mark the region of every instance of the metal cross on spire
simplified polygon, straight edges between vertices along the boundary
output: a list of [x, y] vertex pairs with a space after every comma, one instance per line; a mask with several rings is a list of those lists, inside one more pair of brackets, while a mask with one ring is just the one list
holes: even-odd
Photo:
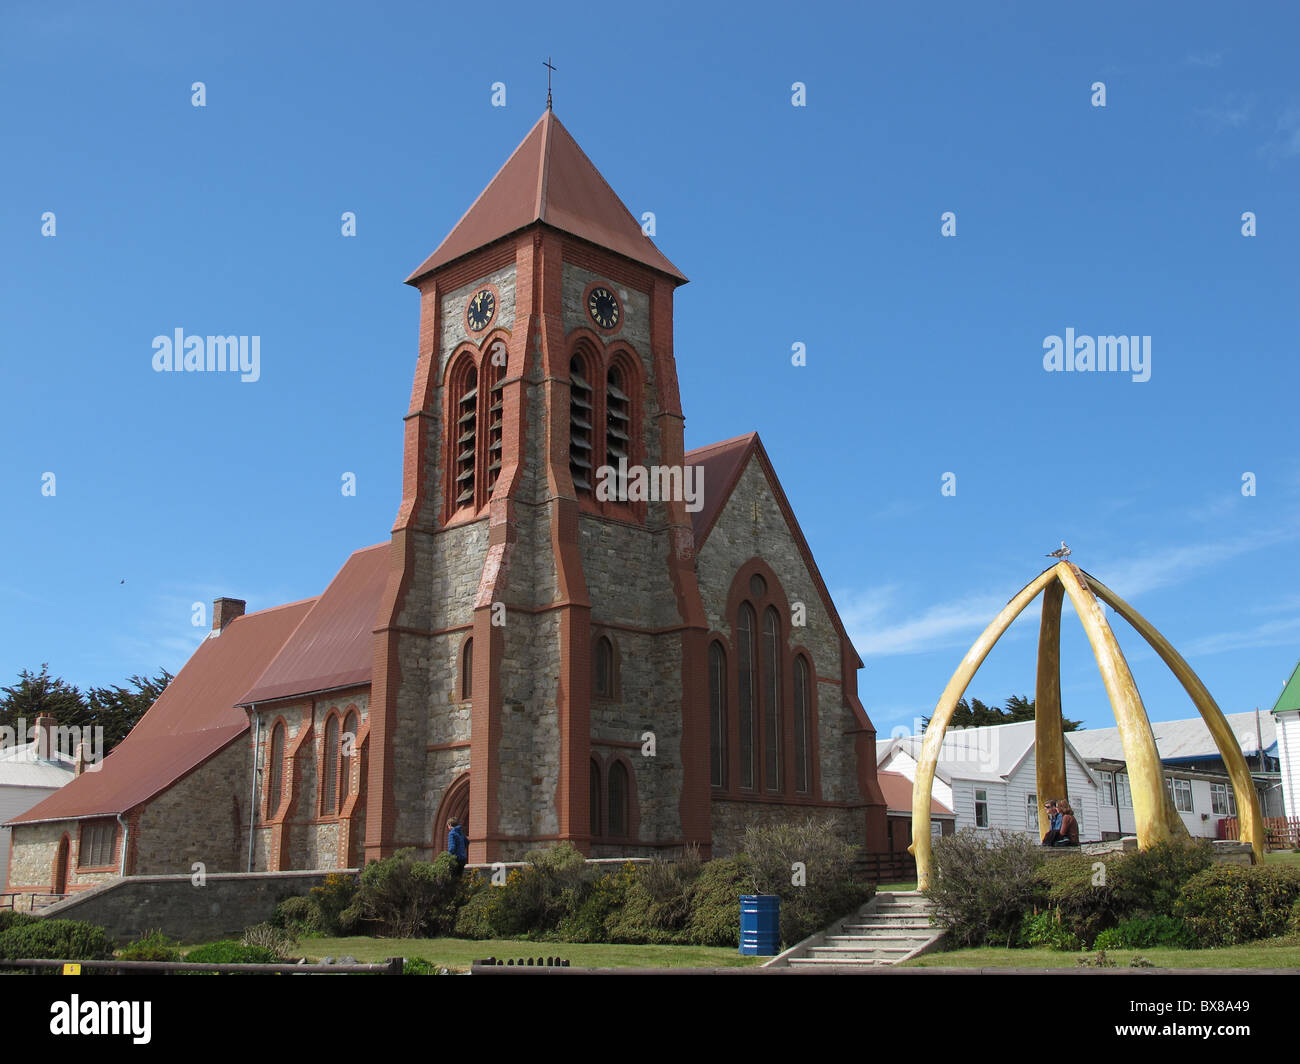
[[552, 110], [551, 74], [556, 68], [552, 65], [549, 56], [543, 65], [548, 68], [548, 87], [546, 108], [548, 112]]

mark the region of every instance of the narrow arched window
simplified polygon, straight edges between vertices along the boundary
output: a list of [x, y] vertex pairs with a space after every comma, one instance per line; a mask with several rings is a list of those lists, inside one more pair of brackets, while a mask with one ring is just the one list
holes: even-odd
[[322, 816], [333, 816], [337, 811], [338, 777], [340, 763], [339, 718], [331, 713], [326, 724], [321, 774], [322, 796]]
[[273, 818], [279, 809], [283, 790], [285, 731], [284, 723], [280, 720], [272, 729], [267, 769], [268, 773], [268, 795], [267, 818]]
[[594, 472], [594, 433], [593, 422], [594, 414], [592, 386], [583, 375], [583, 360], [575, 355], [570, 364], [571, 385], [570, 392], [570, 465], [575, 489], [578, 494], [591, 495]]
[[720, 644], [715, 641], [709, 647], [709, 684], [711, 753], [711, 784], [716, 787], [726, 787], [727, 754], [726, 741], [727, 734], [725, 656]]
[[628, 383], [621, 368], [616, 365], [608, 370], [606, 386], [606, 463], [612, 467], [618, 467], [620, 459], [630, 463], [631, 429], [631, 413], [630, 398], [627, 393]]
[[589, 804], [590, 832], [592, 837], [598, 837], [602, 836], [601, 825], [601, 774], [599, 762], [593, 758], [591, 762], [589, 782]]
[[764, 614], [763, 651], [763, 671], [764, 691], [763, 696], [765, 767], [765, 788], [770, 791], [780, 791], [782, 787], [782, 748], [784, 735], [782, 718], [780, 665], [781, 649], [779, 622], [775, 609], [769, 607]]
[[341, 743], [340, 774], [342, 779], [340, 790], [345, 799], [353, 793], [353, 768], [358, 755], [357, 744], [358, 746], [359, 717], [355, 711], [351, 711], [345, 716]]
[[608, 637], [602, 636], [596, 642], [594, 658], [593, 692], [598, 697], [613, 698], [615, 691], [614, 652], [612, 644]]
[[797, 793], [807, 793], [810, 789], [811, 775], [810, 738], [811, 676], [807, 660], [800, 656], [795, 659], [794, 690], [794, 726], [795, 788]]
[[740, 769], [741, 773], [740, 786], [751, 789], [755, 784], [755, 723], [754, 705], [756, 690], [754, 633], [755, 621], [753, 610], [746, 602], [740, 606], [737, 627], [738, 678], [738, 714]]
[[477, 413], [478, 377], [476, 368], [471, 363], [461, 374], [456, 395], [454, 462], [455, 477], [453, 490], [454, 494], [454, 510], [473, 505], [475, 493], [475, 479], [477, 444]]
[[461, 669], [461, 699], [467, 701], [472, 698], [473, 656], [473, 637], [466, 639], [462, 652]]
[[487, 422], [488, 426], [488, 464], [486, 489], [489, 497], [493, 489], [502, 467], [503, 441], [503, 418], [505, 365], [499, 363], [496, 353], [490, 357], [488, 404]]
[[624, 837], [628, 831], [628, 806], [629, 780], [627, 768], [622, 762], [615, 761], [610, 767], [609, 778], [608, 822], [607, 834], [612, 837]]

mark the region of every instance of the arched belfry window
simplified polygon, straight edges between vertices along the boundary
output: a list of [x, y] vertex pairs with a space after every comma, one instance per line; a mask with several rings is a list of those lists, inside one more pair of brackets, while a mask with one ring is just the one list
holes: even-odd
[[476, 483], [475, 479], [477, 451], [477, 413], [478, 373], [473, 363], [466, 359], [456, 378], [456, 391], [454, 459], [453, 511], [474, 504]]
[[737, 628], [738, 679], [738, 704], [740, 783], [741, 788], [753, 788], [755, 784], [755, 706], [756, 688], [755, 617], [752, 609], [747, 602], [740, 606]]
[[807, 793], [811, 790], [810, 737], [811, 676], [806, 659], [801, 655], [795, 658], [794, 685], [794, 726], [795, 788], [797, 793]]
[[725, 787], [727, 782], [727, 761], [726, 664], [725, 654], [720, 644], [715, 641], [710, 644], [709, 655], [709, 676], [711, 784], [716, 787]]
[[763, 643], [763, 694], [765, 786], [768, 791], [780, 791], [782, 787], [782, 750], [784, 735], [782, 716], [782, 688], [780, 670], [782, 648], [779, 619], [774, 608], [768, 607], [764, 614]]
[[583, 359], [576, 355], [570, 361], [570, 467], [575, 489], [579, 495], [592, 495], [595, 462], [595, 451], [593, 389], [587, 377]]
[[503, 450], [503, 423], [505, 366], [493, 355], [489, 363], [490, 368], [488, 374], [490, 385], [487, 398], [488, 450], [488, 461], [486, 491], [489, 497], [494, 487], [502, 466]]
[[593, 694], [598, 697], [611, 698], [615, 697], [615, 655], [611, 640], [605, 636], [601, 636], [596, 641], [593, 659]]
[[628, 392], [630, 386], [622, 367], [616, 364], [608, 370], [606, 386], [606, 464], [617, 468], [620, 458], [631, 463], [631, 401]]
[[267, 819], [274, 817], [278, 810], [282, 799], [283, 786], [285, 736], [285, 726], [283, 721], [278, 721], [272, 730], [268, 760], [266, 767], [268, 782]]

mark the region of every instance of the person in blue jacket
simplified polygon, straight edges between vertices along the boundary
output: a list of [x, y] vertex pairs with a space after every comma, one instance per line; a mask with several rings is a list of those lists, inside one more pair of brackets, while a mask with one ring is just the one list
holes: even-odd
[[448, 834], [447, 851], [452, 854], [457, 863], [458, 870], [463, 870], [468, 861], [468, 836], [457, 818], [448, 821]]
[[1048, 800], [1045, 805], [1049, 820], [1049, 830], [1042, 840], [1042, 845], [1046, 847], [1055, 845], [1060, 836], [1063, 816], [1059, 809], [1057, 800]]

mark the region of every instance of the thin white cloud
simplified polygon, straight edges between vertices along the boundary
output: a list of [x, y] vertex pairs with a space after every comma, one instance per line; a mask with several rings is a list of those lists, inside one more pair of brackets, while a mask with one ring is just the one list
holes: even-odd
[[1215, 68], [1221, 66], [1223, 57], [1221, 52], [1203, 52], [1189, 52], [1185, 58], [1185, 64], [1192, 67]]
[[1239, 650], [1295, 644], [1300, 641], [1300, 616], [1286, 619], [1267, 622], [1248, 629], [1218, 633], [1192, 640], [1185, 648], [1185, 656], [1213, 654]]

